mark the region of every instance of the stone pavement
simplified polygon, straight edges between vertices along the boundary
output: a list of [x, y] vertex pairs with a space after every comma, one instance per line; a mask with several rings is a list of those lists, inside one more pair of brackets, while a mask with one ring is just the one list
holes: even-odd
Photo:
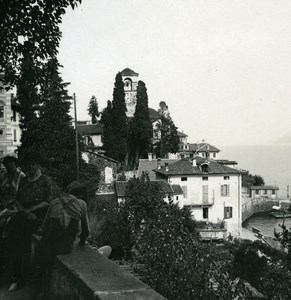
[[0, 266], [0, 300], [34, 300], [35, 298], [34, 296], [35, 292], [30, 286], [26, 285], [13, 292], [8, 292], [8, 289], [11, 283], [10, 282], [11, 273], [10, 272], [9, 267], [5, 266]]

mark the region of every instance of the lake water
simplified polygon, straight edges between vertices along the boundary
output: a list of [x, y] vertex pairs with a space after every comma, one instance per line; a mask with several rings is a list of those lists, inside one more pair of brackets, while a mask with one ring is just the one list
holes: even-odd
[[289, 196], [291, 193], [291, 145], [270, 145], [256, 146], [253, 145], [249, 146], [217, 146], [221, 150], [220, 155], [221, 159], [237, 160], [239, 168], [249, 170], [252, 175], [261, 175], [265, 180], [265, 185], [277, 185], [280, 189], [278, 194], [281, 199], [287, 199], [287, 185], [289, 185]]
[[[279, 231], [280, 233], [281, 229], [278, 225], [283, 223], [283, 219], [279, 219], [272, 217], [269, 216], [268, 213], [264, 213], [260, 214], [257, 214], [253, 216], [249, 219], [243, 224], [243, 227], [251, 231], [253, 226], [259, 229], [260, 229], [263, 234], [272, 237], [274, 236], [274, 229], [275, 227], [276, 231]], [[291, 226], [291, 218], [285, 218], [284, 222], [288, 230]]]

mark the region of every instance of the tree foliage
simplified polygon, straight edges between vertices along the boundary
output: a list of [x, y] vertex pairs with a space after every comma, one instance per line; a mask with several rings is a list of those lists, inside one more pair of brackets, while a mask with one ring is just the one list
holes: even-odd
[[143, 158], [146, 157], [148, 152], [150, 151], [152, 135], [153, 135], [151, 122], [149, 118], [148, 99], [147, 91], [145, 83], [139, 80], [137, 88], [137, 96], [136, 94], [137, 101], [134, 116], [130, 123], [130, 130], [129, 134], [130, 144], [130, 150], [132, 153], [133, 160], [133, 164], [135, 167], [138, 163], [139, 158]]
[[156, 128], [154, 129], [155, 137], [158, 141], [156, 144], [156, 148], [155, 150], [158, 156], [162, 158], [169, 153], [176, 153], [179, 149], [179, 139], [177, 129], [170, 115], [167, 104], [162, 100], [159, 104], [158, 114], [159, 113], [161, 117], [159, 121], [156, 125]]
[[91, 118], [92, 125], [98, 123], [99, 112], [98, 103], [96, 97], [93, 95], [90, 100], [89, 102], [88, 109], [88, 113]]
[[250, 188], [248, 187], [253, 186], [263, 186], [265, 184], [264, 179], [262, 176], [258, 175], [253, 175], [248, 172], [250, 171], [245, 171], [242, 175], [242, 186]]
[[75, 7], [82, 0], [24, 0], [20, 1], [16, 0], [0, 0], [0, 34], [1, 38], [0, 49], [0, 72], [5, 72], [5, 84], [14, 85], [17, 83], [19, 73], [22, 63], [23, 56], [29, 54], [31, 61], [35, 64], [40, 62], [44, 63], [46, 59], [56, 57], [57, 51], [61, 36], [59, 25], [62, 21], [62, 15], [65, 14], [65, 10], [68, 6]]
[[[56, 178], [58, 183], [65, 185], [75, 179], [76, 169], [75, 164], [76, 158], [75, 131], [71, 124], [71, 118], [69, 114], [71, 97], [69, 96], [66, 88], [69, 83], [64, 83], [59, 73], [59, 69], [60, 65], [56, 59], [51, 59], [43, 66], [43, 79], [36, 94], [35, 87], [29, 85], [30, 79], [24, 77], [24, 83], [19, 87], [17, 97], [20, 106], [21, 126], [22, 131], [21, 144], [18, 150], [20, 159], [25, 152], [33, 150], [41, 153], [45, 162], [45, 166], [52, 177]], [[26, 97], [29, 93], [36, 96], [39, 105], [32, 105], [32, 101], [28, 102]], [[82, 145], [80, 144], [80, 150], [82, 150]], [[24, 89], [25, 93], [21, 93]]]
[[103, 113], [101, 120], [104, 126], [103, 137], [103, 147], [106, 152], [107, 156], [111, 157], [121, 162], [124, 162], [126, 158], [128, 147], [128, 126], [126, 112], [127, 111], [125, 101], [124, 85], [120, 71], [116, 76], [115, 81], [113, 93], [113, 99], [112, 103], [108, 100], [107, 107]]
[[103, 110], [101, 118], [101, 123], [104, 125], [103, 130], [102, 140], [103, 142], [103, 148], [105, 151], [107, 156], [113, 158], [117, 155], [115, 151], [116, 150], [115, 145], [115, 136], [113, 126], [113, 124], [112, 103], [109, 99], [107, 102], [107, 107]]

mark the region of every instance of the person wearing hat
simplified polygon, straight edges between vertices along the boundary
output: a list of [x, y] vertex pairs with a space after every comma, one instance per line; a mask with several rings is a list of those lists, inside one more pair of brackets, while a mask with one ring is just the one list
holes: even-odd
[[24, 283], [24, 277], [23, 266], [25, 261], [25, 257], [30, 257], [31, 247], [31, 241], [32, 233], [37, 232], [43, 222], [47, 209], [52, 198], [52, 185], [50, 179], [42, 173], [41, 168], [42, 160], [38, 152], [30, 152], [25, 154], [22, 160], [23, 168], [27, 175], [20, 183], [15, 199], [19, 212], [10, 220], [10, 235], [9, 237], [10, 253], [12, 257], [13, 275], [12, 283], [8, 291], [13, 291], [15, 290]]
[[0, 178], [0, 209], [4, 209], [10, 203], [14, 201], [20, 184], [20, 182], [25, 176], [25, 175], [22, 171], [17, 168], [17, 159], [15, 156], [11, 155], [7, 155], [3, 158], [2, 162], [5, 168], [5, 171]]

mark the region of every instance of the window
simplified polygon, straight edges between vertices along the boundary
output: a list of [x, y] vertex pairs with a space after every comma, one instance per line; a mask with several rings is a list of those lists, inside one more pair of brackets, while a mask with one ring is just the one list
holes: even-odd
[[205, 157], [205, 152], [202, 152], [202, 156]]
[[275, 195], [276, 193], [276, 191], [274, 190], [272, 190], [272, 195]]
[[208, 219], [208, 208], [202, 208], [203, 210], [203, 217], [204, 219]]
[[264, 190], [264, 194], [267, 194], [267, 190]]
[[202, 188], [202, 202], [204, 203], [208, 203], [208, 185], [203, 185]]
[[183, 156], [185, 155], [181, 154], [181, 159], [185, 157]]
[[15, 128], [14, 131], [14, 142], [17, 142], [17, 133]]
[[255, 190], [255, 194], [258, 195], [259, 195], [259, 190]]
[[181, 177], [181, 181], [187, 181], [187, 177]]
[[216, 158], [216, 153], [213, 153], [213, 158]]
[[179, 199], [179, 197], [177, 195], [176, 198], [177, 202]]
[[4, 106], [2, 105], [0, 105], [0, 121], [2, 119], [3, 122], [4, 120]]
[[183, 197], [186, 198], [187, 198], [187, 186], [183, 186], [181, 187], [183, 191]]
[[229, 180], [231, 178], [228, 176], [224, 176], [224, 180]]
[[229, 196], [230, 190], [230, 186], [226, 184], [225, 185], [221, 185], [221, 196]]
[[224, 207], [224, 219], [229, 219], [233, 217], [233, 212], [232, 207]]
[[202, 179], [204, 181], [208, 181], [208, 177], [207, 176], [203, 176]]

